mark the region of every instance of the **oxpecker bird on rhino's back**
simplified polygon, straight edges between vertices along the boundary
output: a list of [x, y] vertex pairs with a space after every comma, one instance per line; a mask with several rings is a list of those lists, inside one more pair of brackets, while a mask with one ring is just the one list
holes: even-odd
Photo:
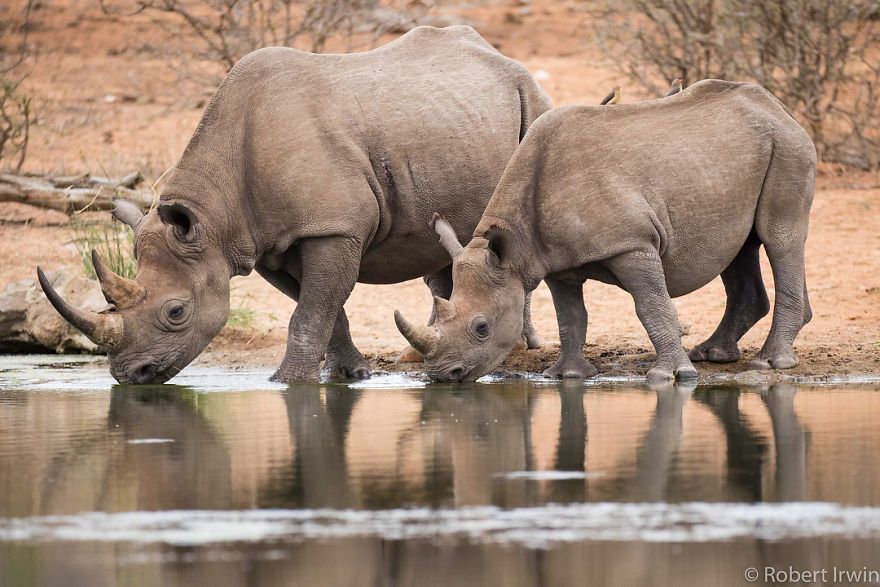
[[[342, 55], [318, 55], [281, 47], [261, 49], [244, 57], [231, 71], [210, 102], [180, 160], [169, 175], [156, 209], [145, 215], [122, 202], [114, 215], [135, 229], [136, 280], [126, 280], [111, 273], [95, 255], [96, 270], [111, 308], [103, 314], [84, 313], [63, 301], [44, 278], [40, 282], [58, 312], [109, 352], [111, 372], [119, 382], [165, 382], [192, 361], [224, 326], [229, 313], [229, 278], [255, 271], [298, 303], [289, 324], [287, 350], [274, 380], [317, 380], [323, 357], [325, 370], [333, 377], [366, 377], [370, 367], [352, 342], [343, 305], [356, 282], [394, 283], [423, 276], [436, 297], [448, 298], [451, 291], [451, 262], [428, 225], [434, 211], [442, 213], [459, 239], [473, 231], [509, 159], [532, 122], [550, 107], [546, 96], [523, 66], [503, 56], [468, 26], [442, 28], [418, 27], [387, 45], [367, 52]], [[526, 314], [520, 338], [538, 344]]]

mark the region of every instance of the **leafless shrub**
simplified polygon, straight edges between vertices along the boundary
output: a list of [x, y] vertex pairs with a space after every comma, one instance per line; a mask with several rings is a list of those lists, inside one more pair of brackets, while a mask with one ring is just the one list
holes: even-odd
[[769, 89], [794, 112], [813, 138], [821, 159], [875, 170], [880, 163], [880, 7], [876, 0], [848, 0], [842, 3], [825, 0], [777, 0], [773, 1], [733, 0], [604, 0], [594, 10], [596, 39], [625, 73], [651, 93], [660, 96], [671, 78], [680, 77], [686, 85], [705, 78], [752, 80]]
[[11, 161], [11, 167], [19, 172], [26, 158], [32, 120], [32, 106], [31, 99], [21, 91], [21, 85], [28, 73], [28, 63], [31, 53], [28, 43], [28, 33], [30, 29], [30, 18], [34, 4], [33, 0], [28, 0], [23, 9], [20, 19], [13, 18], [5, 19], [0, 26], [0, 163]]
[[330, 38], [337, 35], [348, 37], [356, 33], [367, 33], [377, 36], [385, 33], [412, 28], [431, 6], [431, 0], [397, 0], [393, 2], [381, 2], [377, 0], [135, 0], [133, 8], [109, 4], [114, 0], [99, 0], [105, 13], [131, 15], [146, 13], [171, 15], [180, 32], [194, 34], [204, 45], [204, 57], [220, 63], [228, 70], [244, 55], [253, 50], [267, 46], [297, 46], [316, 52], [322, 52]]

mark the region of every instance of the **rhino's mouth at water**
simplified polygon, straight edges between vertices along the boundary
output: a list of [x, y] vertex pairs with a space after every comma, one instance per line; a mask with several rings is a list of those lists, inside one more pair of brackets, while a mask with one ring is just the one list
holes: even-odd
[[111, 367], [111, 374], [119, 384], [161, 384], [166, 382], [179, 373], [180, 369], [172, 365], [162, 365], [157, 362], [152, 361], [148, 361], [136, 365], [130, 368], [117, 368]]
[[469, 379], [469, 375], [474, 371], [475, 366], [468, 366], [461, 363], [456, 363], [443, 367], [436, 367], [427, 369], [427, 373], [432, 380], [444, 382], [461, 382]]

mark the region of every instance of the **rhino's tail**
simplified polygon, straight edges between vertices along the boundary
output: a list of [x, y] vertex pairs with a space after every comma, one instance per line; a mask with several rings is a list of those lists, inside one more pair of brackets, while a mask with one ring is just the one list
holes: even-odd
[[529, 82], [520, 84], [517, 89], [519, 94], [520, 104], [520, 124], [519, 141], [522, 141], [528, 129], [535, 120], [546, 112], [552, 109], [552, 104], [548, 96], [537, 82], [527, 73]]

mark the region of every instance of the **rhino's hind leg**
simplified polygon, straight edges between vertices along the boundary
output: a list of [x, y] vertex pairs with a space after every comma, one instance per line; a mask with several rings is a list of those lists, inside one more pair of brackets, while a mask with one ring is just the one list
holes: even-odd
[[753, 232], [733, 261], [721, 274], [727, 296], [726, 308], [722, 319], [715, 331], [708, 339], [691, 350], [688, 357], [693, 361], [707, 361], [721, 363], [738, 361], [741, 356], [737, 343], [749, 329], [769, 312], [769, 302], [761, 274], [759, 259], [760, 242]]
[[767, 173], [757, 209], [755, 226], [757, 235], [764, 245], [773, 272], [775, 293], [772, 325], [767, 340], [750, 365], [755, 369], [784, 369], [796, 366], [799, 361], [792, 345], [802, 327], [810, 321], [812, 315], [806, 289], [805, 270], [805, 246], [808, 228], [809, 210], [812, 202], [815, 182], [815, 151], [807, 140], [803, 145], [783, 145], [776, 148]]
[[[432, 296], [440, 297], [447, 300], [451, 297], [453, 287], [452, 272], [452, 265], [448, 265], [439, 271], [425, 276], [423, 280], [431, 292]], [[411, 346], [407, 346], [397, 358], [397, 362], [407, 363], [408, 362], [422, 362], [423, 358], [421, 354]], [[429, 326], [433, 324], [436, 318], [434, 309], [432, 305], [432, 312], [428, 324]]]
[[579, 280], [557, 280], [549, 278], [545, 280], [551, 292], [557, 316], [561, 346], [560, 357], [556, 363], [544, 371], [545, 376], [555, 378], [585, 378], [595, 376], [597, 372], [596, 368], [584, 358], [583, 351], [587, 329], [588, 317], [583, 298], [583, 283]]
[[779, 250], [767, 244], [767, 250], [773, 272], [776, 292], [774, 304], [773, 320], [770, 332], [762, 348], [751, 362], [749, 366], [759, 369], [785, 369], [795, 367], [799, 361], [793, 347], [794, 340], [803, 326], [811, 320], [812, 314], [806, 289], [803, 248], [792, 250]]
[[676, 310], [667, 290], [663, 268], [659, 255], [656, 250], [627, 252], [604, 262], [613, 273], [623, 288], [633, 297], [637, 315], [644, 327], [657, 353], [656, 365], [647, 373], [648, 382], [662, 382], [677, 379], [696, 379], [698, 375], [681, 344], [681, 328]]

